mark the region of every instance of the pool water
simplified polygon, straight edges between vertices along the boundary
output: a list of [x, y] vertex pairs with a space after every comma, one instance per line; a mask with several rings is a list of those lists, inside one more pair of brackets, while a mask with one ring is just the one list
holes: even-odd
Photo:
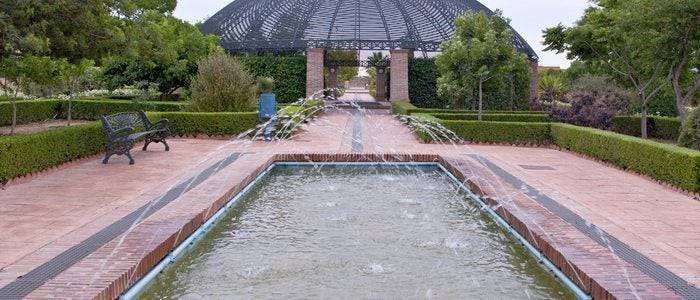
[[461, 299], [534, 299], [573, 298], [572, 294], [530, 256], [487, 216], [477, 208], [449, 177], [439, 167], [365, 166], [342, 166], [304, 167], [278, 166], [232, 209], [207, 235], [179, 260], [164, 271], [140, 297], [146, 299], [197, 298], [298, 299], [355, 299], [359, 298], [382, 299], [412, 298]]

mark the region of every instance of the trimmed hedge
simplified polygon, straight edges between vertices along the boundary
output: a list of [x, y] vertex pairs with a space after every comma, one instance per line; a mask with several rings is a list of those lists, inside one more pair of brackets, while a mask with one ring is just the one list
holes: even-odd
[[237, 135], [255, 127], [259, 123], [258, 112], [205, 113], [189, 112], [152, 112], [147, 114], [154, 122], [163, 118], [169, 119], [172, 134], [178, 136], [194, 136], [198, 135], [219, 136], [230, 136]]
[[0, 138], [0, 183], [5, 183], [11, 179], [44, 170], [70, 161], [102, 152], [105, 148], [105, 139], [103, 135], [101, 124], [96, 122], [87, 124], [55, 129], [33, 134], [9, 136]]
[[[22, 101], [17, 101], [17, 125], [42, 121], [54, 118], [58, 113], [59, 100], [24, 100]], [[10, 102], [0, 102], [0, 126], [12, 125], [12, 107]]]
[[437, 93], [437, 79], [439, 76], [439, 72], [434, 58], [414, 58], [409, 60], [409, 71], [408, 90], [411, 103], [419, 107], [428, 108], [443, 108], [449, 105], [449, 100], [438, 96]]
[[[677, 141], [680, 135], [681, 129], [681, 122], [679, 118], [672, 117], [650, 116], [647, 121], [648, 123], [648, 131], [649, 137], [659, 139]], [[618, 116], [613, 119], [613, 131], [623, 134], [639, 137], [641, 136], [641, 116]]]
[[442, 124], [447, 128], [455, 132], [458, 136], [466, 141], [482, 143], [499, 143], [522, 144], [547, 144], [551, 140], [550, 131], [550, 123], [501, 122], [480, 121], [443, 121]]
[[408, 102], [402, 101], [398, 101], [394, 102], [391, 102], [392, 108], [392, 112], [393, 114], [406, 115], [410, 115], [409, 111], [413, 110], [417, 110], [418, 108], [412, 104]]
[[[482, 114], [482, 121], [507, 122], [527, 122], [546, 123], [552, 121], [548, 115], [538, 114]], [[439, 113], [441, 114], [431, 114], [439, 119], [446, 120], [463, 120], [474, 121], [478, 120], [478, 114], [455, 114], [451, 113], [449, 114]]]
[[565, 124], [552, 124], [552, 136], [554, 143], [566, 149], [593, 157], [649, 176], [658, 180], [672, 184], [683, 189], [695, 192], [700, 191], [700, 152], [688, 149], [606, 131]]
[[[74, 100], [72, 104], [72, 116], [74, 119], [91, 120], [98, 120], [103, 115], [107, 115], [129, 111], [149, 111], [166, 112], [181, 111], [185, 109], [187, 103], [178, 102], [142, 101], [116, 100]], [[67, 117], [68, 101], [61, 101], [59, 110], [62, 118]]]
[[[462, 110], [440, 109], [427, 109], [415, 108], [406, 109], [408, 114], [421, 113], [436, 114], [440, 113], [451, 114], [476, 114], [479, 112], [475, 110]], [[536, 114], [539, 115], [549, 115], [549, 113], [544, 111], [519, 111], [497, 110], [484, 110], [483, 113], [486, 114], [528, 114], [532, 115]]]
[[306, 59], [303, 55], [293, 54], [263, 54], [257, 55], [251, 54], [243, 55], [235, 55], [245, 67], [246, 66], [250, 73], [257, 77], [272, 77], [275, 81], [275, 92], [280, 103], [289, 103], [297, 101], [301, 98], [305, 98], [306, 90]]

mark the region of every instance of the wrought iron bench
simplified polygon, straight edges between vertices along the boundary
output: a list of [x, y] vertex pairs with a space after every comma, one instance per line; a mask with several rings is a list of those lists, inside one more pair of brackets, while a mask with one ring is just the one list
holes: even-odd
[[165, 144], [165, 151], [169, 151], [169, 146], [165, 140], [170, 134], [169, 123], [167, 119], [163, 119], [155, 123], [151, 122], [143, 111], [137, 112], [125, 112], [107, 116], [102, 116], [103, 131], [107, 140], [106, 153], [102, 164], [107, 164], [112, 155], [125, 155], [130, 159], [130, 164], [135, 164], [130, 152], [137, 140], [144, 139], [145, 143], [142, 151], [146, 151], [149, 144], [153, 142]]

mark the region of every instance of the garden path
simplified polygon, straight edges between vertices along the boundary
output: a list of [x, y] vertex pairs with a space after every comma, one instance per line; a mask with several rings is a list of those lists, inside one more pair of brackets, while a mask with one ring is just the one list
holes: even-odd
[[[553, 247], [591, 278], [585, 285], [598, 286], [618, 297], [671, 297], [675, 296], [641, 267], [619, 258], [625, 256], [608, 238], [613, 238], [679, 279], [692, 291], [700, 284], [700, 201], [645, 178], [568, 153], [551, 149], [482, 145], [450, 145], [420, 144], [409, 129], [384, 110], [340, 110], [326, 113], [305, 126], [304, 131], [289, 140], [269, 143], [239, 140], [173, 139], [171, 152], [163, 152], [155, 145], [147, 152], [136, 151], [136, 165], [130, 167], [124, 157], [114, 157], [108, 166], [100, 164], [100, 158], [91, 158], [39, 175], [24, 183], [10, 185], [0, 192], [0, 296], [6, 288], [33, 270], [145, 205], [162, 199], [180, 183], [215, 167], [204, 179], [189, 181], [192, 188], [174, 198], [159, 210], [131, 226], [128, 231], [71, 265], [51, 279], [40, 283], [31, 291], [30, 298], [59, 297], [69, 298], [118, 295], [133, 276], [140, 276], [134, 267], [156, 250], [166, 253], [183, 230], [206, 215], [246, 184], [278, 154], [319, 154], [424, 154], [439, 155], [469, 177], [482, 184], [491, 196], [523, 221], [533, 232], [542, 234]], [[556, 213], [562, 208], [586, 221], [578, 228]], [[607, 234], [602, 245], [581, 230], [589, 227]]]

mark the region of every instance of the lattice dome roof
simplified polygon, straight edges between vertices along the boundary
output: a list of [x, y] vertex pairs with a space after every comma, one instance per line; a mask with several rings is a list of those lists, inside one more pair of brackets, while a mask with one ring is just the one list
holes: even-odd
[[[476, 0], [235, 0], [212, 17], [203, 24], [203, 31], [220, 36], [224, 48], [231, 51], [262, 50], [289, 50], [313, 48], [320, 48], [344, 50], [388, 50], [401, 48], [419, 51], [439, 51], [441, 43], [450, 38], [454, 31], [454, 21], [457, 16], [468, 10], [494, 13]], [[536, 54], [523, 38], [514, 29], [514, 46], [533, 59], [537, 58]]]

